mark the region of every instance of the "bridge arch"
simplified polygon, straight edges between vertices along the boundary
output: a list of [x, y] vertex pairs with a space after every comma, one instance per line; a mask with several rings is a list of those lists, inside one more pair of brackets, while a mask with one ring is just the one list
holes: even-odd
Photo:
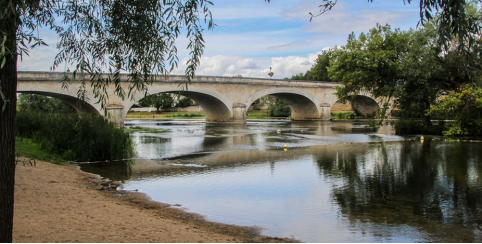
[[287, 102], [291, 109], [292, 113], [292, 120], [301, 120], [320, 119], [320, 111], [316, 103], [314, 102], [313, 95], [306, 91], [289, 88], [270, 88], [263, 90], [259, 91], [250, 96], [246, 102], [247, 106], [248, 107], [258, 99], [264, 96], [269, 95], [275, 96]]
[[[206, 121], [211, 122], [224, 122], [231, 121], [233, 117], [232, 114], [232, 105], [230, 101], [225, 97], [217, 92], [205, 89], [194, 89], [190, 87], [188, 90], [170, 89], [162, 89], [151, 87], [153, 88], [149, 88], [149, 94], [167, 93], [178, 94], [189, 98], [195, 101], [203, 110], [206, 114]], [[129, 105], [125, 111], [125, 114], [134, 103], [146, 96], [142, 95], [138, 95], [135, 100]]]
[[75, 96], [70, 95], [51, 92], [39, 91], [28, 91], [18, 90], [17, 93], [26, 94], [30, 94], [41, 95], [50, 97], [58, 99], [66, 103], [75, 109], [78, 113], [85, 114], [94, 114], [101, 115], [101, 114], [100, 110], [87, 102], [80, 99]]
[[379, 101], [371, 96], [371, 94], [359, 94], [357, 95], [352, 97], [348, 99], [347, 103], [343, 104], [338, 101], [340, 100], [334, 101], [336, 102], [331, 105], [332, 110], [336, 109], [337, 108], [344, 107], [343, 110], [347, 110], [346, 106], [350, 106], [355, 113], [362, 116], [366, 117], [375, 113], [380, 109], [380, 106]]

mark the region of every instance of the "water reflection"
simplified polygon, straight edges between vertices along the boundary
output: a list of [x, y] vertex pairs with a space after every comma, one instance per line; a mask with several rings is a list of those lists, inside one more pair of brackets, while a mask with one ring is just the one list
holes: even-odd
[[[263, 227], [263, 234], [283, 237], [292, 236], [302, 241], [317, 242], [482, 242], [482, 143], [452, 142], [437, 141], [429, 138], [422, 143], [418, 140], [394, 136], [389, 126], [375, 132], [362, 124], [316, 122], [294, 123], [249, 123], [245, 125], [226, 125], [197, 123], [143, 124], [147, 126], [170, 128], [169, 132], [156, 134], [142, 133], [131, 134], [137, 143], [137, 151], [142, 160], [138, 160], [125, 171], [112, 168], [94, 167], [81, 169], [115, 179], [125, 180], [125, 189], [145, 192], [154, 200], [174, 204], [180, 204], [189, 211], [205, 215], [211, 220], [234, 224]], [[289, 144], [289, 151], [283, 151], [283, 144]], [[114, 172], [120, 172], [121, 176], [116, 176]]]
[[436, 141], [427, 141], [422, 144], [412, 142], [369, 144], [364, 148], [360, 146], [355, 150], [348, 150], [344, 148], [334, 147], [323, 152], [323, 156], [318, 156], [317, 161], [322, 176], [339, 179], [341, 183], [333, 186], [332, 195], [341, 208], [341, 212], [349, 219], [351, 224], [364, 228], [365, 223], [369, 225], [410, 226], [423, 231], [430, 236], [430, 241], [469, 242], [480, 242], [482, 237], [480, 227], [482, 223], [482, 164], [480, 151], [482, 148], [480, 144], [457, 142], [447, 143]]
[[137, 132], [132, 134], [139, 158], [164, 158], [201, 152], [208, 152], [238, 150], [262, 150], [278, 148], [288, 143], [289, 148], [340, 143], [400, 140], [403, 138], [393, 135], [393, 130], [391, 126], [382, 127], [377, 131], [370, 128], [365, 124], [347, 122], [333, 123], [324, 121], [308, 122], [290, 122], [286, 121], [274, 122], [249, 122], [245, 124], [207, 124], [197, 121], [193, 122], [173, 121], [127, 121], [126, 125], [170, 130], [164, 133], [143, 133]]
[[123, 160], [125, 161], [106, 162], [96, 163], [84, 164], [80, 164], [80, 170], [88, 172], [93, 172], [100, 175], [105, 178], [108, 178], [114, 181], [125, 181], [131, 179], [133, 175], [133, 171], [132, 168], [135, 163], [135, 160]]

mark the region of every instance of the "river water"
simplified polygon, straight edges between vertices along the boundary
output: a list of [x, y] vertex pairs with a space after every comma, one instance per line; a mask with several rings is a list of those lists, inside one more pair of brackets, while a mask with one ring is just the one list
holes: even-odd
[[137, 159], [132, 163], [91, 164], [81, 166], [82, 170], [124, 182], [123, 189], [147, 193], [153, 200], [175, 205], [188, 211], [204, 215], [209, 220], [231, 224], [259, 227], [263, 235], [295, 238], [304, 242], [482, 242], [482, 143], [478, 141], [449, 141], [428, 137], [422, 143], [417, 136], [402, 137], [394, 135], [390, 124], [375, 131], [363, 123], [349, 122], [249, 122], [245, 124], [208, 124], [198, 121], [127, 121], [126, 125], [170, 130], [162, 133], [143, 133], [137, 132], [130, 134], [136, 143]]

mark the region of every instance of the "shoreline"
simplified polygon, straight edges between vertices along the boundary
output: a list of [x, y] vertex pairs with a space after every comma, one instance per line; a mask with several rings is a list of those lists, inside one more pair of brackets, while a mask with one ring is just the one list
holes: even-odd
[[208, 221], [201, 215], [187, 212], [181, 209], [171, 207], [171, 205], [152, 201], [147, 195], [137, 192], [117, 190], [110, 180], [103, 179], [99, 176], [81, 171], [77, 165], [61, 166], [46, 162], [38, 161], [35, 166], [18, 164], [16, 170], [14, 223], [13, 242], [185, 242], [298, 242], [292, 239], [261, 236], [259, 228], [230, 225]]

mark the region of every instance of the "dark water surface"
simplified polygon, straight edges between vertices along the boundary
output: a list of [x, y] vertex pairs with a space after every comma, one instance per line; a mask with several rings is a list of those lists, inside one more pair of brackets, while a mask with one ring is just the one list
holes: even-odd
[[[125, 190], [138, 190], [149, 195], [153, 200], [173, 204], [179, 204], [188, 211], [201, 214], [214, 221], [232, 224], [261, 227], [264, 235], [283, 237], [293, 237], [304, 242], [482, 242], [482, 142], [443, 141], [438, 138], [428, 138], [422, 143], [417, 137], [404, 137], [394, 136], [390, 125], [375, 131], [360, 123], [322, 122], [250, 122], [246, 124], [208, 124], [184, 121], [130, 121], [128, 125], [170, 129], [164, 133], [132, 133], [139, 159], [132, 164], [83, 165], [81, 169], [117, 180], [123, 180]], [[286, 143], [289, 149], [282, 149]]]

